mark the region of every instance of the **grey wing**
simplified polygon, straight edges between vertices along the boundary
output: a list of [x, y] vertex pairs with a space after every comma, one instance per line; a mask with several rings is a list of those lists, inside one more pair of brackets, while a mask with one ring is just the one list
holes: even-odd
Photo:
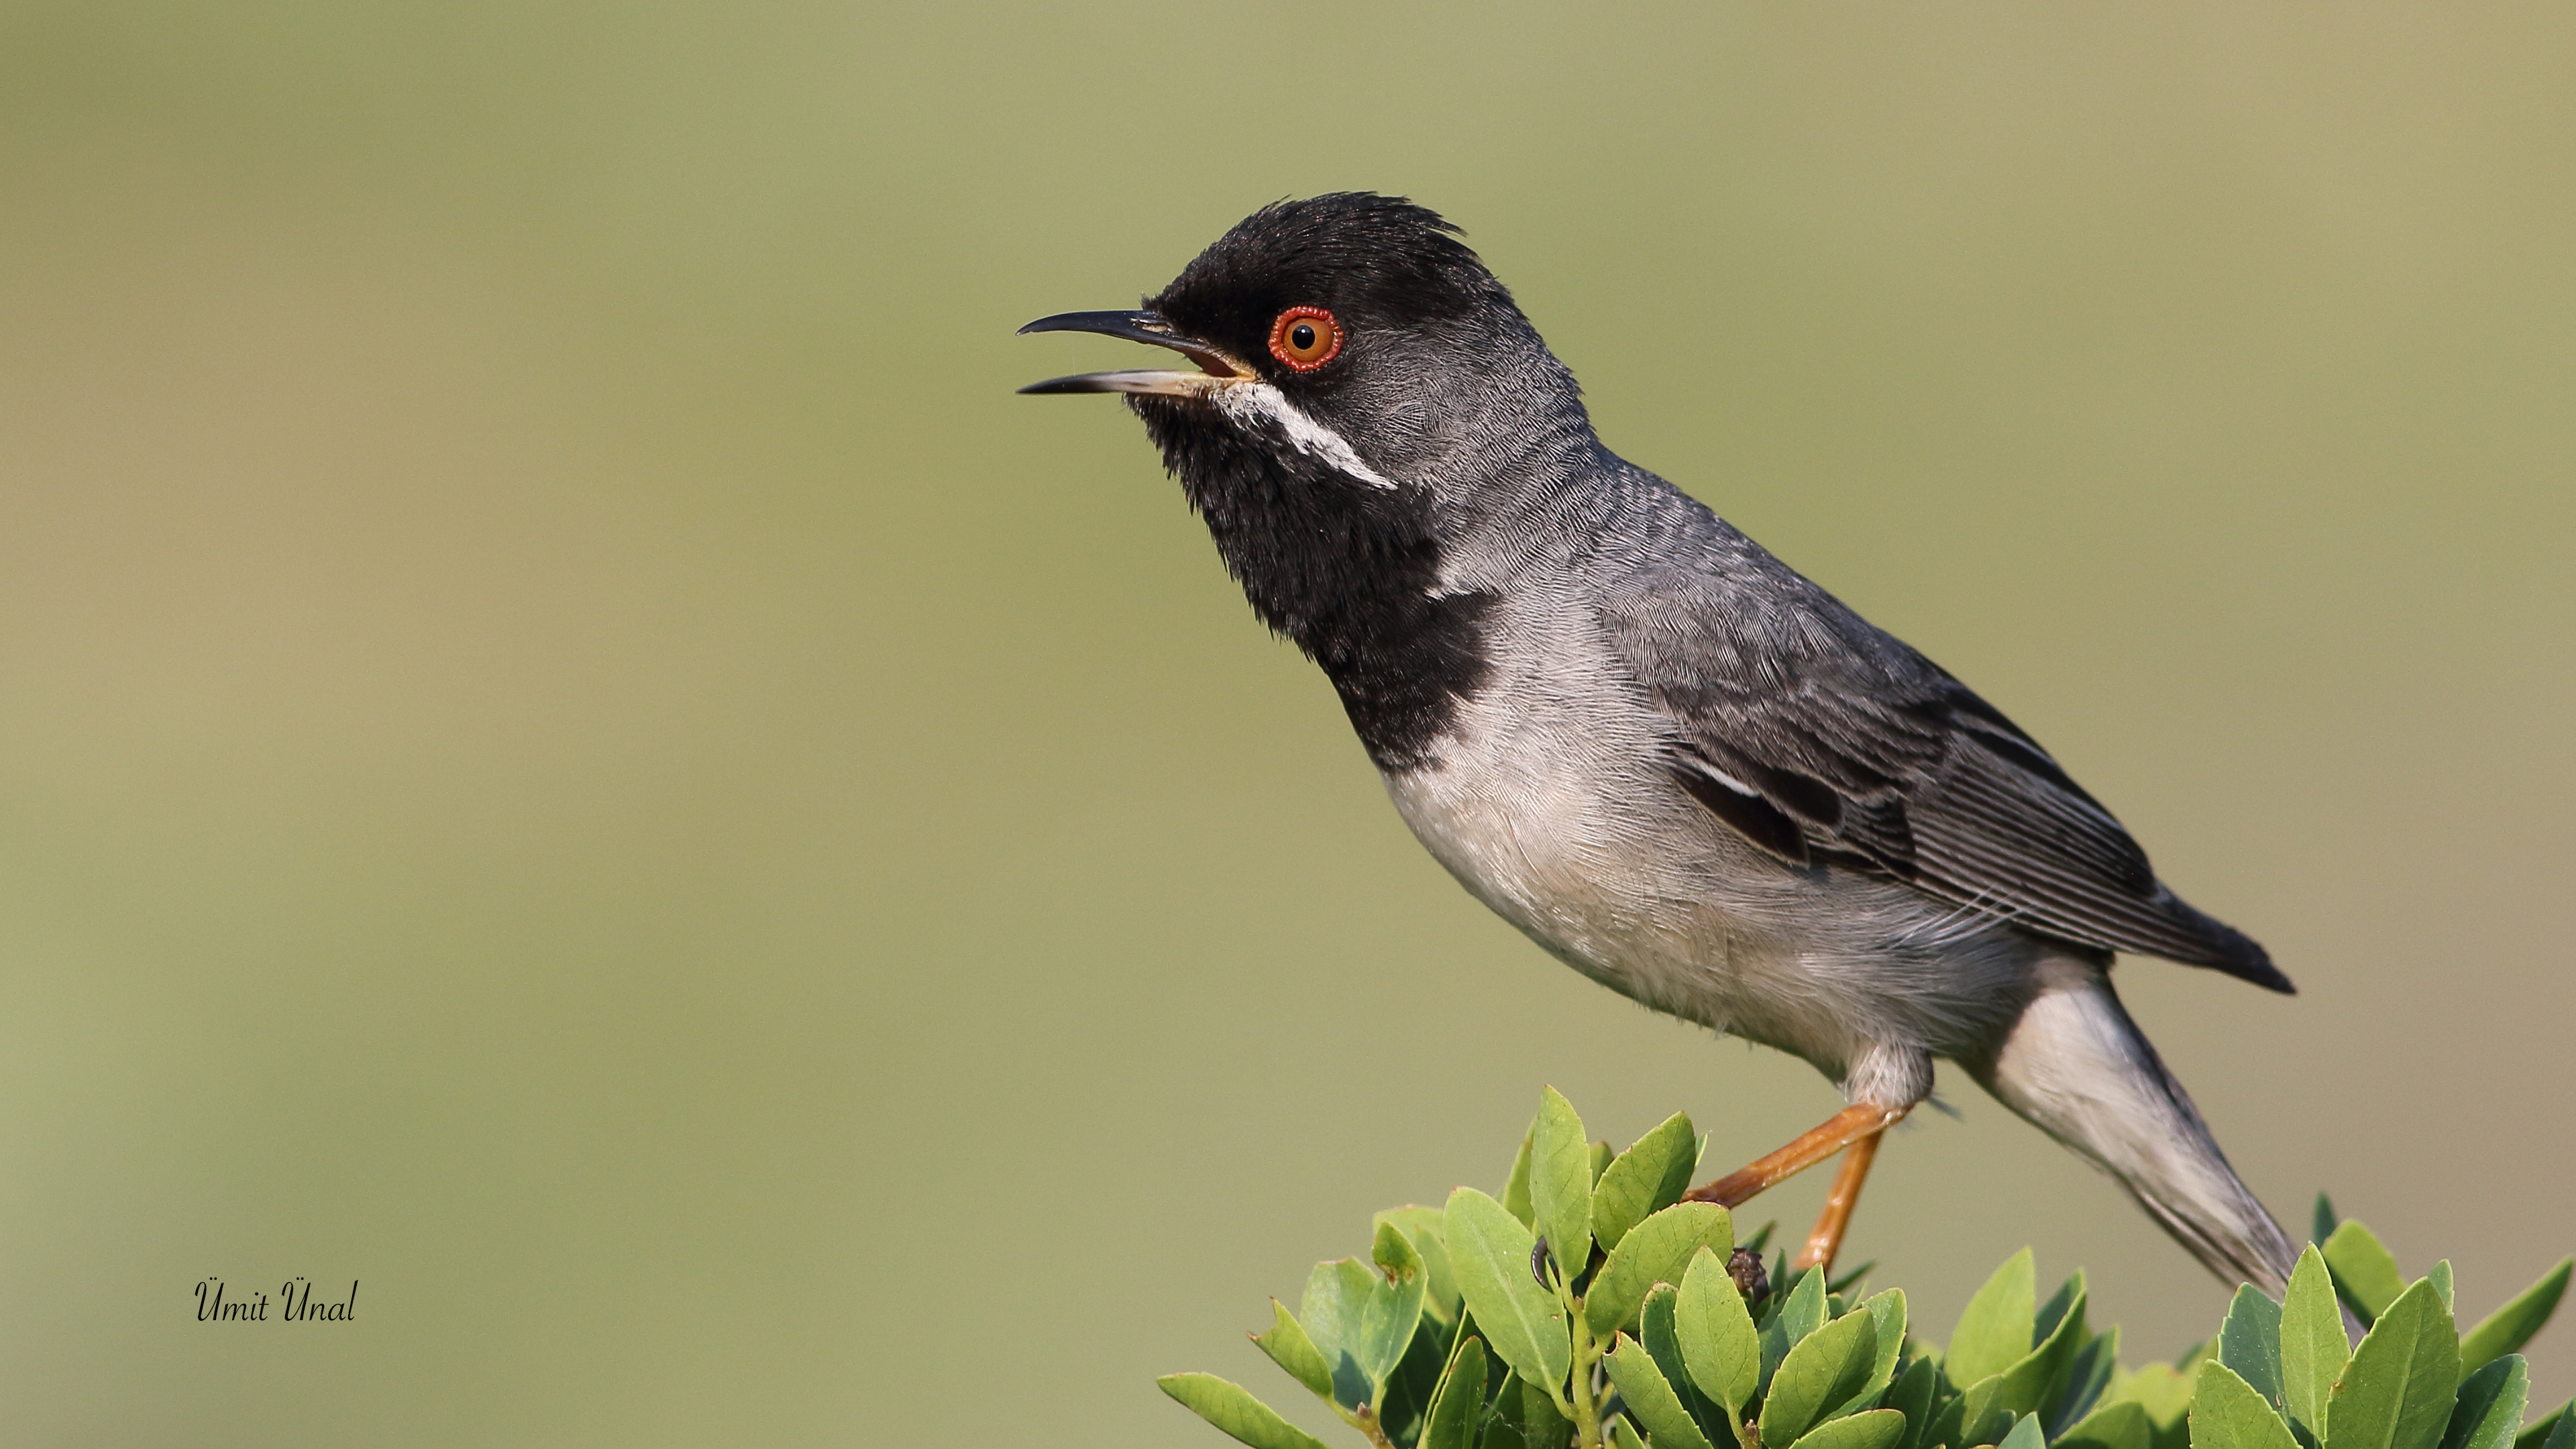
[[1710, 566], [1630, 572], [1604, 603], [1604, 624], [1632, 674], [1677, 728], [1671, 768], [1678, 781], [1720, 818], [1771, 853], [1795, 864], [1835, 864], [1895, 877], [1934, 897], [2009, 919], [2024, 929], [2095, 948], [2146, 954], [2217, 969], [2280, 992], [2294, 989], [2257, 943], [2183, 902], [2158, 881], [2144, 852], [2120, 823], [2017, 726], [1958, 681], [1720, 523]]

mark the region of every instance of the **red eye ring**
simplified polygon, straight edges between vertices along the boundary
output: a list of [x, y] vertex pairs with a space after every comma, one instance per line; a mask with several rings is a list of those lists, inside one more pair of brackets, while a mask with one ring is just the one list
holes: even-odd
[[1269, 350], [1278, 361], [1297, 372], [1312, 372], [1332, 362], [1341, 352], [1346, 335], [1328, 309], [1298, 305], [1282, 311], [1274, 322], [1269, 339]]

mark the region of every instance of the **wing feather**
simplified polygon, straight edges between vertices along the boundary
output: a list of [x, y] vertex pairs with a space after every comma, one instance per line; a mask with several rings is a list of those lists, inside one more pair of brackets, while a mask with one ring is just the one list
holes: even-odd
[[1934, 897], [2088, 947], [2148, 954], [2221, 970], [2279, 991], [2292, 989], [2258, 944], [2184, 903], [2158, 880], [2145, 853], [2114, 817], [2005, 715], [1909, 647], [1877, 629], [1711, 515], [1681, 547], [1647, 552], [1604, 594], [1603, 626], [1634, 678], [1675, 727], [1674, 775], [1721, 819], [1769, 852], [1798, 865], [1857, 867], [1905, 881]]

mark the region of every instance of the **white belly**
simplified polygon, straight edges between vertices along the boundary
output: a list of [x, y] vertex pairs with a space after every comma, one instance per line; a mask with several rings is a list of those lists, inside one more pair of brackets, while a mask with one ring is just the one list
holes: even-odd
[[1745, 1024], [1745, 995], [1779, 945], [1760, 913], [1732, 904], [1718, 877], [1749, 871], [1774, 873], [1766, 861], [1723, 858], [1752, 851], [1699, 810], [1696, 819], [1671, 807], [1688, 799], [1647, 774], [1663, 745], [1641, 728], [1632, 733], [1594, 718], [1588, 730], [1560, 728], [1543, 698], [1494, 707], [1504, 691], [1490, 691], [1468, 707], [1438, 766], [1385, 777], [1390, 798], [1423, 845], [1480, 900], [1578, 970], [1645, 1004], [1727, 1031]]
[[1800, 1056], [1839, 1082], [1855, 1070], [1902, 1070], [1911, 1079], [1925, 1054], [1955, 1055], [1982, 1042], [2032, 966], [2031, 943], [2006, 932], [1917, 952], [1887, 944], [1944, 909], [1894, 883], [1785, 867], [1726, 827], [1661, 773], [1666, 744], [1651, 711], [1580, 710], [1585, 728], [1569, 727], [1575, 711], [1541, 691], [1492, 688], [1466, 705], [1435, 766], [1384, 777], [1391, 801], [1426, 848], [1481, 901], [1579, 971], [1648, 1006]]

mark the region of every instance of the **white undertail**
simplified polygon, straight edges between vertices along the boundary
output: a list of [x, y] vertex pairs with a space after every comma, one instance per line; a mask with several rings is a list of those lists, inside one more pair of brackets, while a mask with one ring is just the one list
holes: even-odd
[[2232, 1169], [2190, 1099], [2125, 1011], [2103, 970], [2090, 962], [2055, 956], [2042, 969], [2040, 991], [1991, 1061], [1970, 1068], [1997, 1099], [2118, 1180], [2170, 1234], [2223, 1279], [2249, 1282], [2277, 1299], [2296, 1260], [2296, 1247]]

